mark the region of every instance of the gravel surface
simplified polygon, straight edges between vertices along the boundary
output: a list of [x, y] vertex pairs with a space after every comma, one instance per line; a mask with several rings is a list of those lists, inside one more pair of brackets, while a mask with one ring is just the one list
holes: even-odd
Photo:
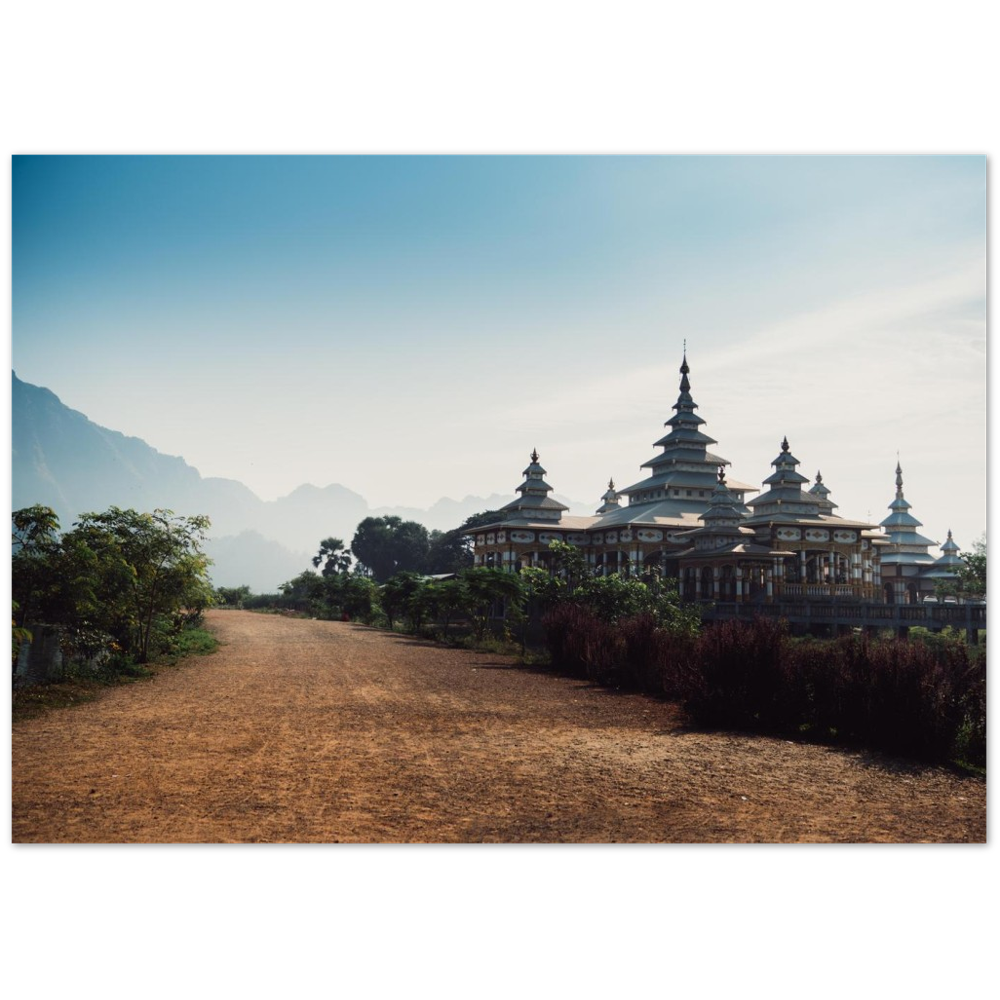
[[521, 668], [502, 656], [446, 649], [355, 624], [300, 620], [246, 612], [214, 611], [207, 618], [223, 644], [217, 653], [162, 670], [153, 681], [110, 689], [94, 702], [15, 723], [12, 742], [13, 842], [984, 842], [986, 835], [985, 781], [888, 757], [724, 732], [690, 731], [676, 705]]

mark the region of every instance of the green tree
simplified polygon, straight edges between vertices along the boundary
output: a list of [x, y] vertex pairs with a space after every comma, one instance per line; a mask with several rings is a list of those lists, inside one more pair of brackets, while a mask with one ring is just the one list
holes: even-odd
[[411, 571], [404, 571], [394, 575], [383, 584], [380, 593], [382, 607], [389, 621], [389, 625], [392, 629], [396, 621], [403, 616], [416, 617], [418, 625], [425, 611], [419, 602], [419, 597], [424, 584], [419, 575]]
[[250, 587], [246, 585], [236, 587], [217, 587], [215, 591], [215, 603], [225, 606], [236, 608], [242, 608], [245, 601], [252, 596]]
[[491, 617], [506, 611], [517, 615], [524, 603], [525, 593], [519, 575], [492, 568], [480, 567], [467, 571], [461, 576], [468, 595], [469, 606], [476, 635], [481, 639], [485, 634]]
[[986, 537], [984, 533], [979, 539], [973, 542], [972, 551], [959, 555], [965, 565], [959, 572], [959, 587], [964, 594], [986, 596], [987, 588], [987, 546]]
[[467, 587], [462, 579], [453, 579], [433, 582], [427, 585], [427, 589], [430, 593], [432, 612], [433, 616], [444, 619], [444, 634], [448, 635], [452, 619], [468, 612], [469, 596]]
[[578, 584], [592, 575], [584, 554], [575, 546], [554, 539], [549, 545], [550, 558], [549, 563], [552, 573], [566, 580], [568, 590], [571, 594]]
[[45, 616], [58, 585], [58, 572], [56, 566], [60, 549], [58, 518], [51, 508], [38, 505], [12, 512], [12, 598], [16, 602], [15, 625], [22, 628], [29, 621], [39, 622]]
[[326, 607], [326, 596], [324, 590], [324, 579], [313, 571], [307, 570], [294, 578], [279, 585], [279, 606], [287, 609], [320, 616]]
[[426, 528], [416, 522], [403, 520], [396, 516], [386, 516], [381, 518], [369, 517], [359, 523], [350, 549], [358, 560], [367, 567], [377, 582], [383, 583], [398, 572], [425, 572], [429, 548], [429, 536]]
[[434, 574], [457, 573], [473, 566], [473, 547], [471, 534], [476, 528], [503, 519], [499, 512], [491, 510], [472, 515], [464, 521], [460, 527], [446, 532], [432, 531], [429, 537], [429, 550], [426, 568], [426, 572]]
[[199, 614], [211, 601], [211, 589], [207, 573], [209, 560], [200, 549], [210, 522], [205, 516], [181, 517], [166, 509], [145, 513], [113, 507], [106, 512], [83, 514], [73, 531], [64, 536], [63, 546], [69, 559], [89, 565], [91, 588], [83, 610], [119, 639], [122, 649], [146, 663], [153, 648], [154, 627], [168, 627], [168, 620], [186, 609]]
[[321, 542], [319, 552], [312, 560], [312, 565], [318, 568], [322, 565], [321, 575], [325, 577], [346, 573], [350, 570], [352, 562], [352, 554], [350, 550], [346, 549], [343, 540], [335, 537], [328, 537]]

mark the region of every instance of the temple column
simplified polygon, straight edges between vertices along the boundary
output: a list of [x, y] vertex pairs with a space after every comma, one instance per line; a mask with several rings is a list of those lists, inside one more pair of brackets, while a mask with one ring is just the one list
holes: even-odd
[[718, 600], [720, 596], [720, 584], [721, 572], [720, 567], [716, 566], [712, 568], [713, 588], [713, 599]]
[[734, 572], [735, 584], [735, 598], [738, 603], [742, 602], [744, 597], [743, 582], [743, 572], [741, 567], [737, 565]]
[[766, 598], [768, 603], [773, 602], [774, 592], [774, 576], [775, 570], [769, 567], [765, 570], [765, 584]]

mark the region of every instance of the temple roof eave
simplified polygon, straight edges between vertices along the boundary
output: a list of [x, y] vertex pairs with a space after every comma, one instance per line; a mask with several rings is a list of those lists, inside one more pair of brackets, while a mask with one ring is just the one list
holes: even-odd
[[505, 511], [541, 509], [553, 511], [566, 511], [570, 508], [549, 497], [533, 496], [529, 497], [517, 498], [499, 508], [500, 511]]
[[[683, 489], [705, 489], [714, 487], [714, 473], [708, 469], [703, 473], [695, 473], [684, 471], [668, 471], [655, 474], [619, 491], [623, 495], [639, 492], [643, 490], [663, 487]], [[734, 480], [727, 480], [730, 489], [737, 492], [756, 492], [760, 489], [755, 486]], [[711, 481], [694, 479], [696, 475], [712, 476]], [[683, 477], [692, 477], [687, 479]]]

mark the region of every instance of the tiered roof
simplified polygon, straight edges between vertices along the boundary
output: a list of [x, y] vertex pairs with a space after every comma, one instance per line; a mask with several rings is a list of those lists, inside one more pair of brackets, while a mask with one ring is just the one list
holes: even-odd
[[790, 451], [787, 435], [781, 443], [781, 451], [771, 464], [776, 471], [763, 480], [763, 484], [771, 488], [747, 503], [753, 510], [752, 520], [763, 520], [790, 515], [795, 518], [803, 517], [817, 517], [820, 513], [820, 504], [823, 498], [804, 492], [802, 487], [809, 479], [796, 471], [799, 461]]
[[954, 542], [951, 529], [949, 529], [946, 542], [941, 546], [942, 554], [934, 563], [932, 567], [924, 571], [922, 575], [929, 578], [946, 580], [958, 578], [960, 571], [964, 564], [959, 554], [959, 546]]
[[938, 543], [918, 533], [916, 529], [923, 524], [910, 513], [911, 506], [904, 496], [901, 466], [897, 461], [896, 474], [896, 495], [889, 507], [891, 514], [880, 523], [888, 538], [888, 542], [882, 549], [882, 563], [930, 566], [935, 561], [928, 551], [929, 547]]
[[[674, 500], [675, 510], [656, 511], [660, 516], [677, 517], [686, 512], [700, 513], [706, 507], [706, 497], [714, 487], [718, 469], [732, 463], [706, 449], [717, 442], [701, 430], [706, 421], [696, 414], [697, 406], [691, 395], [690, 372], [685, 350], [680, 371], [682, 377], [677, 401], [672, 408], [677, 412], [663, 424], [671, 430], [653, 445], [663, 449], [640, 467], [652, 469], [652, 475], [620, 491], [629, 497], [629, 504], [658, 504], [663, 500]], [[734, 482], [731, 486], [742, 503], [742, 492], [755, 489], [751, 485]], [[695, 491], [701, 491], [701, 499], [695, 499]], [[680, 496], [673, 494], [674, 490], [681, 490]], [[688, 490], [692, 490], [692, 498], [688, 498]]]
[[734, 555], [759, 556], [776, 555], [766, 546], [755, 543], [753, 529], [742, 525], [746, 518], [745, 508], [727, 486], [724, 468], [720, 467], [708, 510], [698, 517], [704, 526], [684, 533], [682, 537], [693, 542], [694, 547], [683, 552], [678, 556]]
[[808, 493], [817, 498], [817, 503], [821, 511], [832, 512], [838, 505], [829, 500], [830, 490], [823, 483], [821, 472], [817, 471], [815, 483]]
[[548, 496], [553, 489], [543, 478], [548, 473], [540, 464], [537, 449], [533, 449], [528, 467], [522, 473], [526, 480], [515, 489], [522, 495], [500, 508], [508, 521], [512, 518], [524, 518], [531, 520], [559, 521], [562, 512], [568, 510], [567, 506]]
[[601, 498], [603, 502], [596, 512], [598, 514], [603, 514], [620, 509], [619, 499], [621, 495], [615, 490], [613, 478], [609, 480], [608, 489]]

